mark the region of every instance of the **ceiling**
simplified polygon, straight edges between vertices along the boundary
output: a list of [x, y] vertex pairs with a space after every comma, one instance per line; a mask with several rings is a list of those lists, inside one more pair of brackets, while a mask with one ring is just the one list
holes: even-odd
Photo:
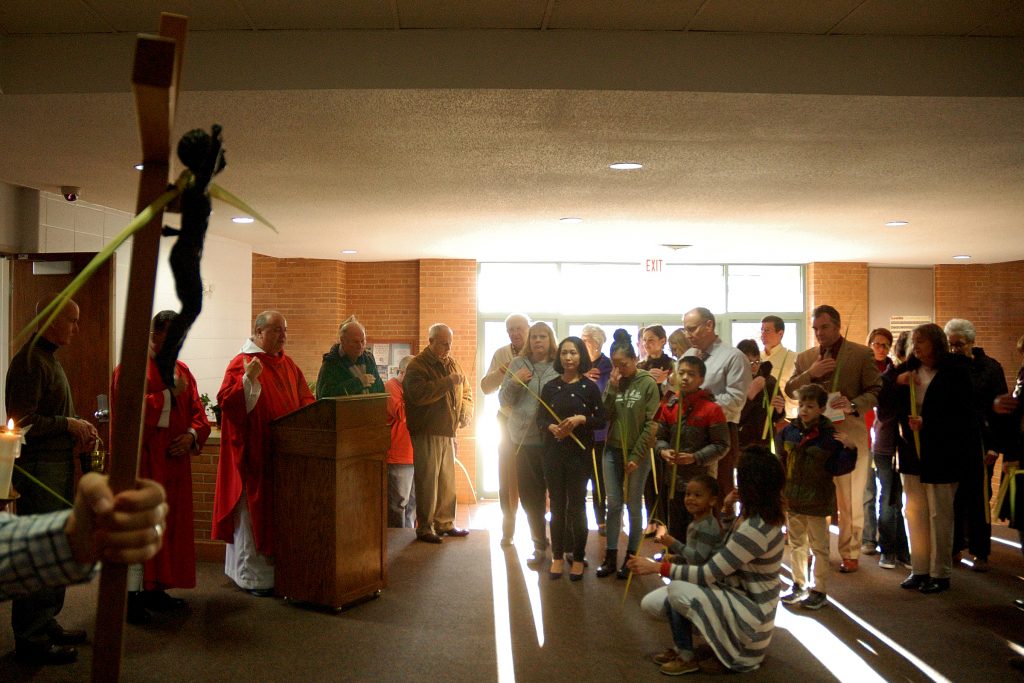
[[[61, 184], [82, 186], [82, 200], [126, 210], [134, 208], [138, 143], [129, 79], [134, 33], [154, 30], [160, 9], [191, 16], [176, 131], [222, 123], [229, 165], [218, 182], [255, 205], [281, 232], [230, 224], [231, 209], [217, 207], [211, 232], [247, 242], [260, 254], [369, 261], [420, 258], [613, 261], [750, 262], [867, 261], [874, 264], [931, 265], [963, 253], [980, 263], [1024, 259], [1024, 3], [1013, 0], [778, 0], [769, 4], [737, 0], [500, 0], [226, 1], [4, 0], [0, 10], [0, 181], [53, 191]], [[608, 163], [639, 160], [640, 171], [612, 171]], [[901, 229], [883, 227], [894, 218], [911, 222]], [[567, 215], [584, 219], [578, 226], [558, 222]], [[674, 252], [661, 244], [693, 245]]]

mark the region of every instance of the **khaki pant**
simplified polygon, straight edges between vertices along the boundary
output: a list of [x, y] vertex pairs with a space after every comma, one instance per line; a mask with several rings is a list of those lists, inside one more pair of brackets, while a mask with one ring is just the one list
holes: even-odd
[[873, 458], [870, 449], [868, 431], [863, 417], [848, 415], [845, 419], [835, 424], [838, 430], [849, 436], [853, 440], [858, 452], [855, 468], [850, 474], [835, 477], [834, 481], [839, 519], [838, 550], [842, 559], [859, 559], [864, 523], [864, 513], [863, 496]]
[[454, 464], [455, 442], [453, 437], [426, 435], [415, 435], [411, 437], [414, 454], [414, 484], [416, 500], [417, 534], [442, 533], [453, 528], [456, 509], [455, 469]]
[[809, 550], [814, 559], [814, 590], [827, 594], [827, 576], [830, 570], [829, 558], [830, 552], [830, 537], [827, 517], [788, 513], [787, 518], [788, 535], [791, 551], [793, 584], [810, 589], [807, 579], [807, 566]]
[[905, 510], [909, 535], [912, 570], [914, 575], [929, 575], [933, 578], [947, 579], [951, 577], [952, 563], [954, 501], [957, 483], [943, 484], [921, 484], [919, 476], [904, 474], [902, 480], [907, 499]]

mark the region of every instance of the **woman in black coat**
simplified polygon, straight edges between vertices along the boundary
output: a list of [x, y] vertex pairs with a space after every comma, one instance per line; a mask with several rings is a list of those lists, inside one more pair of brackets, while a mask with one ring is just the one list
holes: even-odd
[[[944, 592], [950, 585], [953, 532], [953, 504], [956, 488], [963, 475], [966, 453], [978, 445], [978, 432], [972, 404], [973, 394], [967, 358], [949, 354], [946, 336], [941, 328], [933, 323], [916, 327], [912, 335], [913, 355], [907, 362], [887, 371], [884, 381], [896, 383], [895, 391], [885, 392], [899, 416], [901, 434], [897, 441], [898, 467], [907, 497], [906, 516], [910, 533], [912, 574], [900, 585], [907, 589], [917, 589], [926, 594]], [[911, 408], [911, 388], [915, 405]]]

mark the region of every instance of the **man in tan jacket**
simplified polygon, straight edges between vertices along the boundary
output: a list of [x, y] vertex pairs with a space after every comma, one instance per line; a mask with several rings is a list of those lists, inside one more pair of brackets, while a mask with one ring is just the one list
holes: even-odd
[[436, 323], [428, 330], [428, 346], [409, 363], [403, 383], [407, 422], [414, 452], [414, 479], [417, 519], [417, 539], [428, 543], [441, 543], [444, 535], [459, 537], [468, 536], [469, 530], [454, 528], [456, 505], [455, 472], [455, 436], [458, 428], [470, 425], [473, 417], [473, 395], [462, 369], [450, 354], [453, 334], [447, 325]]
[[811, 314], [812, 327], [819, 346], [808, 349], [797, 356], [792, 375], [785, 386], [785, 393], [794, 399], [798, 389], [810, 383], [821, 384], [829, 393], [828, 416], [835, 424], [837, 430], [847, 435], [857, 448], [857, 461], [852, 473], [834, 478], [839, 519], [838, 547], [841, 557], [840, 572], [847, 573], [857, 571], [864, 520], [863, 495], [870, 468], [871, 457], [868, 432], [863, 415], [875, 406], [882, 384], [871, 350], [867, 347], [845, 339], [841, 334], [839, 313], [833, 306], [823, 305], [815, 308]]

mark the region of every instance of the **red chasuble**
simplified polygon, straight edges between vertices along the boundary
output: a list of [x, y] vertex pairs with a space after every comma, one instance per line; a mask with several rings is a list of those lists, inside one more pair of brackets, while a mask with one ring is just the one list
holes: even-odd
[[[163, 590], [173, 588], [192, 588], [196, 585], [191, 455], [170, 456], [168, 450], [173, 440], [193, 428], [196, 434], [196, 451], [202, 448], [211, 431], [204, 408], [199, 398], [196, 382], [186, 365], [179, 361], [176, 365], [176, 375], [186, 377], [189, 387], [178, 397], [170, 408], [168, 425], [165, 429], [157, 426], [164, 408], [165, 385], [154, 362], [148, 362], [142, 445], [139, 466], [139, 476], [157, 481], [163, 485], [166, 491], [169, 508], [162, 548], [158, 554], [144, 564], [144, 590]], [[111, 404], [116, 406], [116, 389], [120, 367], [114, 373], [112, 393], [115, 397]]]
[[[270, 426], [271, 421], [315, 401], [301, 370], [284, 352], [274, 355], [259, 353], [239, 353], [228, 366], [218, 397], [218, 402], [222, 409], [220, 455], [214, 505], [212, 539], [233, 543], [234, 536], [234, 509], [241, 496], [244, 485], [256, 546], [259, 552], [269, 556], [273, 556], [273, 475]], [[257, 380], [263, 389], [253, 410], [247, 413], [243, 382], [244, 370], [243, 359], [247, 361], [255, 356], [259, 358], [264, 368]]]

